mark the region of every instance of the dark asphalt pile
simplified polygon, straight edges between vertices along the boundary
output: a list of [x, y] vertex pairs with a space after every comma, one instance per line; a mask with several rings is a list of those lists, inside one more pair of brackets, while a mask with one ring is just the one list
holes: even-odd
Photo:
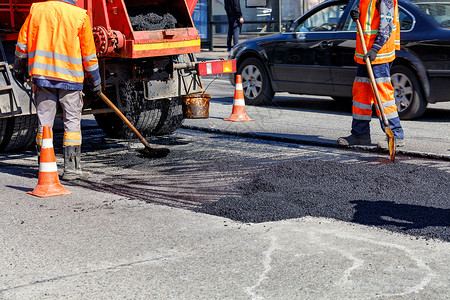
[[151, 7], [141, 7], [137, 8], [129, 8], [128, 12], [132, 26], [134, 31], [149, 31], [156, 30], [169, 29], [176, 28], [177, 20], [172, 14], [158, 10], [157, 8]]
[[269, 167], [250, 176], [249, 181], [239, 187], [242, 193], [241, 197], [228, 197], [215, 202], [202, 205], [198, 211], [228, 218], [245, 223], [274, 221], [307, 216], [332, 218], [344, 221], [379, 227], [393, 231], [431, 238], [439, 238], [450, 242], [450, 174], [433, 168], [401, 163], [375, 165], [341, 163], [328, 161], [293, 161]]

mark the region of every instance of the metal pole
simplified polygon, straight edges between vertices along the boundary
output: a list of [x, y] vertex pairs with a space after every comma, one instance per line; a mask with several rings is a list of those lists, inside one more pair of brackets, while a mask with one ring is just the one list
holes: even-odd
[[208, 38], [210, 42], [209, 43], [209, 50], [212, 51], [213, 51], [213, 34], [212, 15], [212, 0], [207, 0], [207, 16], [208, 14], [207, 21], [207, 25], [208, 23], [207, 30]]
[[281, 5], [283, 0], [278, 0], [279, 12], [279, 32], [281, 32], [281, 31], [282, 23], [281, 25], [282, 19], [281, 21], [282, 16], [281, 9]]

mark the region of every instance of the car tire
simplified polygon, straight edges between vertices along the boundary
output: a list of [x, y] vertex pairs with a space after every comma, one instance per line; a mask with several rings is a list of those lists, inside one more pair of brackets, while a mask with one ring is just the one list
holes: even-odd
[[394, 89], [395, 99], [398, 111], [399, 117], [406, 120], [418, 118], [425, 112], [427, 105], [418, 77], [411, 69], [403, 65], [394, 65], [391, 70], [391, 81]]
[[269, 76], [265, 67], [261, 61], [255, 58], [247, 58], [239, 65], [238, 72], [242, 77], [242, 83], [244, 96], [246, 104], [253, 105], [266, 105], [270, 103], [273, 99], [274, 93], [270, 80]]

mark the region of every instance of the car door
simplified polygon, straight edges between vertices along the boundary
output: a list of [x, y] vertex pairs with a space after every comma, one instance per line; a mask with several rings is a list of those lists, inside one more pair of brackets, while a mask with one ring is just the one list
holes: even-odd
[[293, 30], [285, 33], [285, 38], [279, 41], [274, 49], [273, 60], [273, 68], [274, 80], [280, 90], [296, 93], [317, 94], [326, 95], [333, 91], [330, 69], [331, 59], [331, 51], [333, 44], [332, 40], [340, 18], [344, 11], [342, 7], [342, 1], [332, 1], [317, 7], [302, 17], [293, 26]]
[[351, 18], [349, 12], [352, 8], [358, 6], [359, 2], [358, 0], [351, 2], [344, 15], [345, 21], [341, 23], [334, 37], [331, 59], [331, 65], [330, 69], [333, 87], [335, 96], [352, 98], [352, 88], [353, 82], [356, 72], [356, 62], [354, 61], [354, 57], [356, 45], [356, 23]]

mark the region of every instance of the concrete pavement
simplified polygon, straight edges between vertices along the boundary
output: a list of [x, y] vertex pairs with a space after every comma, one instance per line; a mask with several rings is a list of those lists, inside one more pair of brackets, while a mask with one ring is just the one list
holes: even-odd
[[369, 227], [327, 219], [306, 217], [301, 219], [255, 224], [244, 224], [213, 216], [153, 204], [73, 186], [67, 186], [74, 194], [50, 198], [36, 198], [24, 193], [36, 185], [36, 179], [14, 175], [16, 168], [1, 173], [3, 189], [0, 206], [0, 299], [439, 299], [450, 298], [449, 287], [450, 244], [440, 241], [418, 239]]

